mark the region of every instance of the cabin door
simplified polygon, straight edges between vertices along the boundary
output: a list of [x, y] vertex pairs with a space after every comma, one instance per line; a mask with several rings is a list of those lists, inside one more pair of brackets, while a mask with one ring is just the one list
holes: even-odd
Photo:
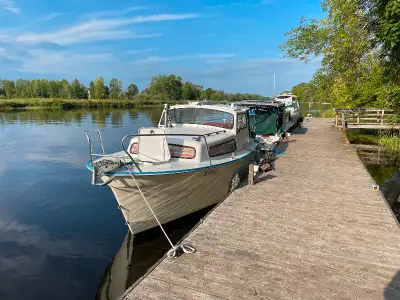
[[246, 113], [241, 113], [237, 115], [236, 133], [237, 132], [236, 136], [237, 136], [236, 140], [237, 150], [242, 150], [246, 148], [248, 144], [249, 138], [249, 125], [248, 118]]

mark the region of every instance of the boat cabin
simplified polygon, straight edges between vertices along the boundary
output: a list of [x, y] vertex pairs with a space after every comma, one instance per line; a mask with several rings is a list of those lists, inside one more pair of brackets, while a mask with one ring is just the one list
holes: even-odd
[[241, 101], [234, 104], [239, 107], [248, 107], [250, 114], [251, 124], [254, 124], [255, 132], [256, 135], [264, 136], [273, 135], [282, 135], [287, 129], [288, 118], [289, 116], [285, 109], [285, 104], [281, 102], [277, 101]]
[[248, 151], [248, 145], [250, 141], [248, 108], [219, 106], [217, 105], [200, 105], [190, 104], [188, 105], [178, 105], [170, 107], [166, 106], [162, 114], [158, 128], [143, 128], [139, 130], [139, 134], [131, 139], [128, 149], [129, 152], [135, 160], [140, 163], [162, 164], [168, 162], [179, 162], [179, 164], [212, 164], [218, 160], [236, 156], [243, 152]]

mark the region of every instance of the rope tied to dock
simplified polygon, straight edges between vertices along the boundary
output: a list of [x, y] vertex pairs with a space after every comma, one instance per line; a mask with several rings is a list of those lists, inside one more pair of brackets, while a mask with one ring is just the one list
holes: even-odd
[[176, 258], [180, 256], [183, 252], [184, 253], [188, 254], [196, 252], [196, 250], [193, 246], [186, 244], [182, 243], [177, 245], [174, 245], [164, 229], [161, 223], [157, 217], [154, 211], [147, 200], [142, 191], [132, 171], [130, 171], [130, 173], [141, 195], [152, 214], [157, 222], [163, 233], [171, 246], [171, 249], [167, 252], [167, 256], [172, 258]]

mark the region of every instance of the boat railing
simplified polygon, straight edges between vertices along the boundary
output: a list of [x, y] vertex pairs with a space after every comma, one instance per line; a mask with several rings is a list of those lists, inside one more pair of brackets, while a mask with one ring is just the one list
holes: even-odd
[[203, 138], [204, 140], [207, 151], [208, 159], [211, 166], [212, 162], [211, 157], [209, 151], [209, 146], [207, 140], [207, 135], [209, 138], [209, 136], [226, 132], [226, 130], [221, 130], [217, 131], [205, 134], [170, 134], [166, 133], [158, 134], [131, 134], [124, 136], [121, 142], [121, 144], [122, 148], [127, 155], [131, 160], [140, 173], [142, 171], [137, 161], [134, 159], [125, 146], [125, 142], [127, 138], [140, 137], [154, 137], [158, 136], [171, 137], [184, 137], [182, 136], [192, 137]]
[[[84, 133], [87, 139], [89, 145], [90, 159], [92, 164], [93, 158], [93, 157], [98, 156], [109, 156], [105, 154], [105, 153], [102, 135], [101, 134], [101, 130], [99, 129], [95, 129], [97, 130], [85, 130]], [[90, 135], [91, 132], [97, 132], [100, 145], [102, 153], [100, 154], [94, 154], [93, 151], [93, 146], [92, 141]]]

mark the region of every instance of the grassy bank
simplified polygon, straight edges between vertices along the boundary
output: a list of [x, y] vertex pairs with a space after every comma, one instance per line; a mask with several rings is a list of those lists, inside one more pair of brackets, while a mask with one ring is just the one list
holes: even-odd
[[27, 99], [0, 99], [0, 111], [12, 110], [41, 108], [65, 110], [79, 108], [135, 108], [147, 106], [160, 106], [165, 103], [174, 104], [186, 103], [188, 101], [169, 101], [147, 100], [142, 99], [134, 100], [117, 100], [109, 99], [99, 100], [77, 99], [72, 99], [32, 98]]
[[397, 130], [397, 132], [386, 132], [381, 134], [379, 138], [379, 144], [387, 149], [391, 154], [396, 155], [400, 155], [400, 134]]

